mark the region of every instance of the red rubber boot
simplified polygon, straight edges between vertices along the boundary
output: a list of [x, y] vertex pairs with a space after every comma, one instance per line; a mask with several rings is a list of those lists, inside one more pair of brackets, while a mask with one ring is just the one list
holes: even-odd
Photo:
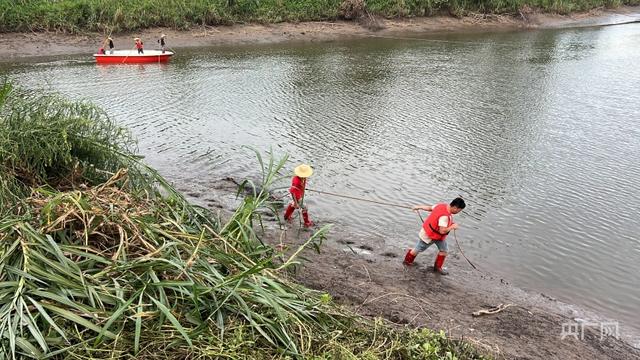
[[409, 249], [406, 254], [403, 263], [404, 265], [409, 266], [413, 265], [413, 263], [417, 255], [413, 255], [412, 253], [412, 249]]
[[295, 209], [295, 207], [290, 203], [285, 211], [284, 215], [284, 219], [287, 221], [291, 221], [292, 215]]
[[310, 221], [308, 213], [306, 209], [302, 209], [302, 214], [304, 222], [304, 227], [309, 228], [309, 227], [313, 227], [315, 224], [311, 221]]
[[434, 265], [434, 271], [438, 272], [442, 275], [448, 275], [448, 271], [444, 268], [443, 267], [447, 254], [440, 251], [437, 255]]

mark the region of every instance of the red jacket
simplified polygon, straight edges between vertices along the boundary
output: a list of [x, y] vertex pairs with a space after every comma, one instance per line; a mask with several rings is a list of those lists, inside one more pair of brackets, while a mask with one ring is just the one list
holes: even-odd
[[301, 201], [300, 200], [304, 195], [305, 190], [306, 186], [306, 180], [297, 176], [293, 176], [291, 186], [289, 190], [289, 191], [297, 201]]
[[439, 227], [438, 222], [440, 217], [447, 216], [448, 220], [447, 227], [451, 226], [452, 222], [452, 216], [450, 212], [446, 203], [441, 203], [433, 206], [429, 217], [425, 220], [423, 224], [423, 228], [429, 238], [436, 241], [443, 240], [447, 237], [447, 234], [441, 234], [439, 231]]

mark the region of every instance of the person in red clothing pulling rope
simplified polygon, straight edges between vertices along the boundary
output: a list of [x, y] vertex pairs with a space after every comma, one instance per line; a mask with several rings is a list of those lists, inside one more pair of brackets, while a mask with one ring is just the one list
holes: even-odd
[[439, 250], [434, 265], [434, 271], [446, 276], [448, 272], [443, 266], [448, 250], [446, 238], [450, 231], [458, 229], [458, 224], [453, 222], [452, 215], [457, 214], [463, 210], [466, 205], [463, 199], [459, 197], [452, 200], [450, 204], [440, 203], [433, 205], [422, 205], [414, 206], [412, 210], [417, 211], [423, 210], [431, 212], [423, 224], [419, 234], [419, 239], [414, 249], [409, 249], [405, 256], [403, 263], [406, 265], [412, 265], [417, 255], [435, 243]]
[[294, 210], [300, 207], [302, 214], [305, 228], [311, 227], [315, 224], [311, 221], [310, 222], [307, 208], [304, 204], [304, 196], [307, 178], [313, 174], [313, 170], [310, 165], [303, 164], [296, 167], [294, 171], [295, 176], [292, 177], [291, 186], [289, 190], [292, 196], [292, 202], [289, 203], [284, 215], [284, 219], [287, 221], [291, 221]]

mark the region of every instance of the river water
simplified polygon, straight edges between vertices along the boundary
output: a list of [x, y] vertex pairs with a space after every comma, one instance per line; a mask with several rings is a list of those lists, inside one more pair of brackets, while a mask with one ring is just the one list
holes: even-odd
[[[26, 87], [58, 91], [75, 99], [88, 99], [103, 107], [110, 116], [131, 129], [139, 141], [140, 153], [180, 188], [204, 192], [224, 176], [258, 176], [256, 159], [243, 145], [290, 155], [289, 170], [304, 160], [316, 168], [309, 185], [316, 189], [403, 204], [432, 203], [463, 195], [469, 206], [456, 220], [461, 224], [459, 236], [468, 257], [484, 269], [510, 280], [513, 285], [552, 295], [565, 302], [577, 304], [620, 321], [620, 328], [640, 328], [640, 216], [640, 23], [610, 27], [479, 34], [417, 35], [335, 42], [183, 50], [167, 65], [134, 65], [98, 66], [85, 55], [5, 65], [0, 70]], [[318, 223], [336, 223], [356, 235], [395, 244], [399, 253], [414, 243], [420, 225], [412, 211], [310, 194], [307, 200]]]

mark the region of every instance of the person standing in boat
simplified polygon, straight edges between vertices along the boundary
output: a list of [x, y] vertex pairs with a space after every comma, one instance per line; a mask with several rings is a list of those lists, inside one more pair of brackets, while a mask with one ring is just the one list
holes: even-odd
[[135, 38], [135, 47], [137, 50], [138, 54], [144, 54], [143, 45], [143, 43], [140, 38]]
[[165, 39], [166, 35], [164, 34], [162, 34], [160, 38], [159, 40], [158, 38], [158, 43], [160, 44], [163, 55], [164, 54], [166, 50], [166, 46]]
[[424, 210], [431, 212], [423, 224], [419, 234], [419, 238], [415, 248], [407, 250], [403, 263], [408, 266], [412, 265], [417, 255], [425, 250], [433, 244], [437, 246], [439, 251], [434, 264], [434, 271], [444, 275], [448, 274], [447, 270], [443, 266], [446, 257], [448, 253], [448, 247], [445, 239], [450, 231], [458, 229], [458, 224], [453, 222], [452, 215], [456, 214], [462, 211], [466, 206], [465, 201], [460, 197], [456, 197], [450, 204], [442, 203], [431, 205], [420, 205], [412, 207], [414, 211]]
[[114, 46], [113, 39], [109, 36], [107, 39], [108, 43], [109, 53], [112, 54], [114, 53]]
[[306, 181], [313, 173], [311, 166], [305, 164], [301, 164], [294, 169], [294, 175], [292, 178], [291, 186], [289, 189], [292, 199], [284, 213], [284, 219], [287, 221], [291, 221], [294, 210], [300, 208], [301, 210], [304, 222], [304, 226], [308, 228], [313, 226], [314, 224], [309, 218], [307, 207], [304, 203], [304, 195], [306, 187]]

